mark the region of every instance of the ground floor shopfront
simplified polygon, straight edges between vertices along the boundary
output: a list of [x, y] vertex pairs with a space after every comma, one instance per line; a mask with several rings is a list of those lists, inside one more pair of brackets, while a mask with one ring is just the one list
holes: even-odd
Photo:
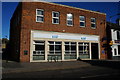
[[42, 31], [32, 30], [31, 32], [31, 36], [30, 53], [30, 62], [44, 62], [53, 60], [60, 61], [67, 61], [79, 59], [99, 59], [100, 57], [100, 49], [99, 36], [95, 35], [88, 35], [78, 34], [68, 33], [52, 32]]

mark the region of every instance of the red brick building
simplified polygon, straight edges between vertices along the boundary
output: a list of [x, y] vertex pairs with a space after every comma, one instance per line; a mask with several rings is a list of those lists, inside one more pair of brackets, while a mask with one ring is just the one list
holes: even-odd
[[53, 3], [43, 2], [21, 2], [16, 9], [11, 19], [10, 31], [11, 55], [13, 59], [17, 59], [21, 62], [39, 62], [52, 60], [54, 59], [59, 61], [74, 60], [79, 59], [77, 58], [84, 59], [105, 59], [108, 57], [107, 56], [104, 45], [106, 42], [102, 40], [106, 35], [105, 28], [106, 30], [106, 14], [98, 12], [83, 9], [62, 5]]

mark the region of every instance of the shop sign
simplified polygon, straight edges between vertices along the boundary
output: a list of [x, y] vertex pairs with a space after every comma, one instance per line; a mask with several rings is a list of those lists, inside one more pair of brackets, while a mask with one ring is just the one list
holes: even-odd
[[81, 37], [81, 40], [86, 40], [86, 37]]
[[58, 35], [52, 35], [52, 38], [58, 38]]

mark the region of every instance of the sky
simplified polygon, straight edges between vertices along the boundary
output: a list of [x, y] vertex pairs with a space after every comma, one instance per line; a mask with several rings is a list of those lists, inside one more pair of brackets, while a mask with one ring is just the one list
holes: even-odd
[[[118, 13], [120, 9], [118, 9], [118, 4], [120, 4], [120, 2], [57, 2], [55, 3], [66, 5], [75, 7], [80, 8], [81, 8], [94, 11], [99, 11], [103, 13], [106, 13], [106, 18], [107, 16], [106, 20], [109, 21], [110, 19], [109, 17]], [[3, 38], [7, 37], [9, 40], [10, 25], [10, 20], [13, 14], [15, 9], [16, 9], [16, 7], [18, 4], [18, 2], [2, 2], [2, 38]], [[117, 18], [119, 17], [117, 16], [115, 16], [111, 18], [111, 22], [114, 23], [115, 23]]]

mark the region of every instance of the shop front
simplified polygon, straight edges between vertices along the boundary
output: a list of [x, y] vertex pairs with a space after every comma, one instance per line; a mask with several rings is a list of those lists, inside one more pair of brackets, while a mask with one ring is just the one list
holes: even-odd
[[31, 36], [30, 53], [30, 62], [38, 62], [55, 61], [66, 61], [77, 60], [78, 58], [81, 59], [99, 59], [100, 57], [100, 55], [99, 36], [95, 35], [87, 35], [72, 33], [68, 33], [52, 32], [42, 31], [32, 30], [31, 32]]

